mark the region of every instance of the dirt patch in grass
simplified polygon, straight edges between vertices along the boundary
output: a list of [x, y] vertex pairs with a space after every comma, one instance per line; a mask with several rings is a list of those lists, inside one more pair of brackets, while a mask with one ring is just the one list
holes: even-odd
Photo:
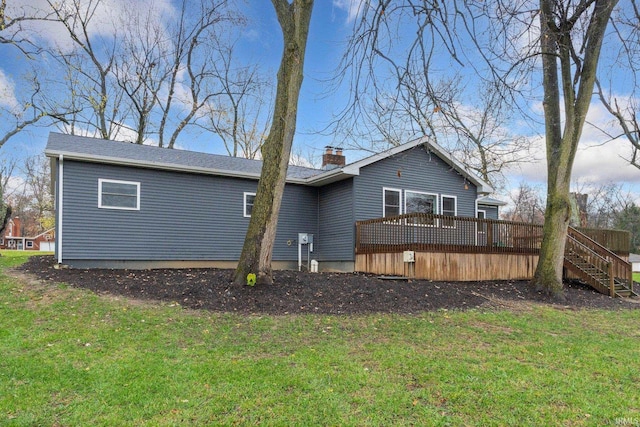
[[387, 313], [415, 313], [443, 309], [504, 308], [508, 309], [522, 307], [524, 303], [552, 304], [560, 308], [569, 309], [599, 308], [604, 309], [640, 309], [637, 301], [610, 297], [598, 293], [585, 285], [573, 282], [565, 284], [566, 301], [560, 304], [530, 287], [526, 281], [436, 282], [425, 280], [386, 280], [371, 274], [327, 273], [311, 273], [291, 271], [275, 271], [274, 284], [269, 286], [235, 286], [230, 283], [232, 271], [223, 269], [165, 269], [143, 270], [81, 269], [55, 269], [53, 256], [33, 256], [17, 270], [47, 283], [66, 283], [75, 287], [89, 289], [97, 293], [146, 300], [164, 301], [195, 309], [252, 314], [282, 314], [305, 313], [332, 314]]

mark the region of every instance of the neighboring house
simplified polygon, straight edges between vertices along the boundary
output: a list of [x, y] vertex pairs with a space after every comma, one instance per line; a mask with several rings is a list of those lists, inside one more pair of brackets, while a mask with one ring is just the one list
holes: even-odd
[[25, 250], [48, 251], [53, 251], [55, 246], [54, 229], [51, 229], [32, 237], [28, 237], [22, 236], [22, 225], [19, 217], [8, 219], [4, 234], [0, 239], [0, 249]]
[[635, 272], [640, 272], [640, 254], [633, 254], [633, 253], [629, 255], [629, 261], [632, 265], [632, 271]]
[[[185, 266], [207, 266], [234, 267], [239, 258], [249, 220], [262, 165], [261, 161], [51, 133], [45, 152], [52, 161], [52, 181], [56, 196], [56, 255], [58, 263], [76, 267], [122, 267], [135, 268]], [[423, 212], [465, 217], [483, 216], [497, 219], [500, 201], [484, 197], [493, 191], [488, 184], [468, 171], [440, 147], [424, 137], [347, 165], [341, 150], [328, 147], [323, 157], [323, 169], [289, 166], [273, 252], [273, 268], [296, 268], [298, 260], [298, 233], [314, 234], [312, 258], [318, 260], [320, 270], [354, 271], [355, 221], [414, 212]]]

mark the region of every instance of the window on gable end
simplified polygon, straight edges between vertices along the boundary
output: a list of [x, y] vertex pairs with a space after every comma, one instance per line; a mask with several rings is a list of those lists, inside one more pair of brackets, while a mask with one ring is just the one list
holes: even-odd
[[401, 214], [401, 190], [387, 188], [383, 188], [383, 217], [387, 217], [396, 216]]
[[457, 216], [457, 200], [456, 196], [448, 196], [442, 195], [442, 209], [441, 214], [447, 216]]
[[[405, 214], [416, 213], [421, 213], [431, 215], [438, 214], [438, 198], [437, 194], [405, 190]], [[423, 217], [415, 219], [412, 223], [423, 225], [435, 225], [436, 223], [435, 219], [431, 218], [422, 218]]]
[[[457, 216], [457, 197], [453, 196], [441, 195], [441, 214], [444, 216], [454, 217]], [[453, 219], [443, 219], [442, 227], [455, 227], [457, 222]]]

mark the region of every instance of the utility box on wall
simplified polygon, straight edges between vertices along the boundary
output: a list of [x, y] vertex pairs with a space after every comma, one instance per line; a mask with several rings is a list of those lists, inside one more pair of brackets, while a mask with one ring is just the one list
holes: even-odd
[[404, 251], [403, 254], [403, 261], [406, 263], [410, 263], [415, 262], [415, 252], [413, 251]]
[[306, 255], [307, 263], [307, 271], [310, 271], [310, 255], [313, 250], [313, 234], [305, 233], [298, 233], [298, 268], [300, 272], [302, 269], [303, 256], [302, 245], [306, 246], [307, 252], [307, 257]]

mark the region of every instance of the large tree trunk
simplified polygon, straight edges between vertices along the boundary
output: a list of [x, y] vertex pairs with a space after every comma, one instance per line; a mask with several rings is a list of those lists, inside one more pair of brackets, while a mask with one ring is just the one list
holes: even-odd
[[257, 283], [273, 283], [271, 263], [279, 212], [286, 179], [287, 168], [296, 127], [297, 104], [303, 77], [303, 67], [308, 31], [314, 0], [294, 0], [291, 4], [286, 0], [272, 0], [283, 33], [284, 43], [283, 55], [277, 77], [277, 90], [272, 124], [269, 134], [262, 147], [263, 166], [257, 190], [250, 221], [238, 266], [234, 276], [234, 283], [241, 284], [246, 283], [248, 273], [254, 273], [257, 277]]
[[[573, 9], [566, 8], [560, 0], [540, 0], [541, 46], [543, 72], [544, 106], [548, 175], [547, 204], [540, 258], [531, 284], [562, 300], [562, 270], [564, 259], [564, 251], [570, 214], [569, 191], [573, 162], [591, 100], [596, 77], [596, 71], [602, 43], [609, 18], [617, 0], [580, 1], [580, 6]], [[581, 44], [583, 40], [573, 40], [572, 31], [582, 14], [592, 13], [584, 36], [584, 59], [575, 63], [574, 42]], [[561, 97], [564, 103], [564, 125], [562, 120]], [[592, 9], [590, 3], [596, 4]]]

